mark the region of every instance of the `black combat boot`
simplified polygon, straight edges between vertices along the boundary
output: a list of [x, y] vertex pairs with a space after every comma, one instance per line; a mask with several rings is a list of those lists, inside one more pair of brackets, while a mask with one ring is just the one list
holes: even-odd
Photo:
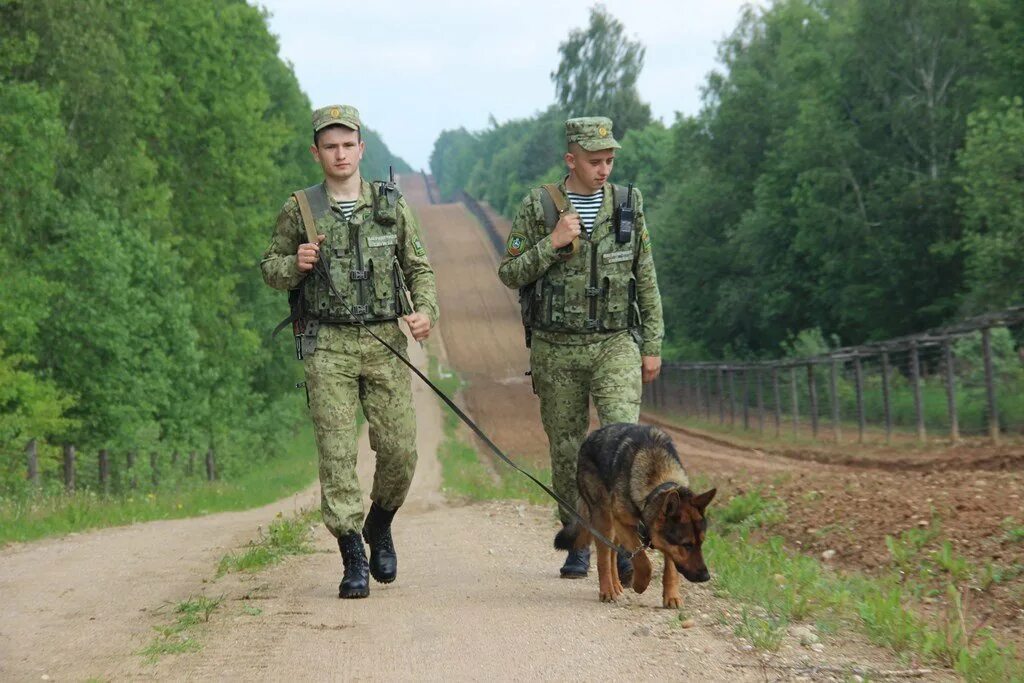
[[339, 598], [366, 598], [369, 594], [368, 566], [362, 540], [357, 532], [353, 531], [338, 538], [338, 543], [344, 566], [344, 575], [339, 587]]
[[590, 551], [589, 547], [582, 549], [569, 551], [565, 562], [560, 570], [561, 577], [569, 579], [585, 578], [588, 574], [589, 569]]
[[397, 558], [391, 533], [391, 522], [398, 509], [389, 511], [381, 507], [376, 503], [372, 503], [370, 510], [367, 515], [362, 531], [363, 537], [370, 548], [370, 572], [374, 579], [380, 583], [392, 583], [397, 577]]
[[632, 558], [627, 554], [617, 552], [616, 559], [618, 573], [621, 584], [626, 587], [631, 586], [633, 574]]

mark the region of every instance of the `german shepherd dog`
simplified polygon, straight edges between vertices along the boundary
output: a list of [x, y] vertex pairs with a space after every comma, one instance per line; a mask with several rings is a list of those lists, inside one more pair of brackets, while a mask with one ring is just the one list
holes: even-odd
[[[663, 582], [663, 607], [680, 608], [679, 573], [692, 582], [704, 582], [710, 578], [701, 550], [706, 528], [705, 509], [716, 494], [716, 488], [697, 495], [688, 488], [688, 478], [672, 441], [663, 431], [653, 426], [618, 423], [595, 430], [582, 443], [578, 457], [577, 480], [580, 495], [578, 510], [594, 529], [629, 549], [639, 549], [646, 545], [662, 552], [665, 559]], [[616, 568], [615, 551], [597, 542], [597, 561], [601, 602], [613, 601], [624, 592]], [[554, 539], [555, 548], [563, 550], [586, 548], [593, 539], [592, 533], [575, 521], [560, 531]], [[638, 594], [646, 591], [652, 576], [652, 565], [644, 550], [633, 556], [633, 588]]]

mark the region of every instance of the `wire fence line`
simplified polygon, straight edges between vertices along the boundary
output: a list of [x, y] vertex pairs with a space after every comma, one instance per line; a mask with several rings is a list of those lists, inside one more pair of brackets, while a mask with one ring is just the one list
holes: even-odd
[[[1019, 340], [1024, 338], [1024, 305], [963, 320], [921, 333], [863, 345], [838, 348], [822, 355], [757, 362], [666, 362], [657, 381], [644, 387], [643, 402], [648, 409], [696, 419], [782, 435], [784, 427], [797, 437], [803, 434], [842, 441], [844, 432], [856, 431], [858, 443], [877, 436], [888, 442], [900, 437], [926, 441], [929, 434], [941, 434], [956, 442], [963, 435], [986, 435], [997, 444], [1002, 434], [1024, 434], [1024, 367]], [[483, 227], [499, 253], [504, 253], [505, 239], [479, 202], [467, 192], [457, 191], [451, 200], [463, 203]]]
[[757, 362], [666, 362], [658, 381], [644, 387], [644, 405], [650, 410], [782, 436], [784, 430], [842, 442], [844, 432], [855, 431], [858, 443], [877, 436], [889, 442], [901, 436], [923, 441], [936, 432], [956, 442], [964, 435], [985, 434], [997, 444], [1003, 434], [1024, 433], [1024, 366], [1018, 341], [1024, 320], [1024, 306], [1017, 306], [918, 334], [864, 345], [839, 348], [817, 356]]

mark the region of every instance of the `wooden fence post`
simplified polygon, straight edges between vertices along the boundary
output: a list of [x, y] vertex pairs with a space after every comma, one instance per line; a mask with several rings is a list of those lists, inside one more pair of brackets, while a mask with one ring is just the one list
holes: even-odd
[[214, 481], [216, 478], [216, 473], [214, 456], [214, 452], [212, 448], [209, 448], [206, 454], [206, 471], [207, 481]]
[[134, 467], [135, 459], [135, 451], [129, 450], [126, 455], [126, 473], [130, 489], [135, 490], [138, 484], [137, 477]]
[[781, 430], [781, 397], [778, 373], [778, 368], [772, 365], [771, 374], [771, 378], [773, 387], [774, 409], [775, 436], [779, 438]]
[[858, 424], [858, 442], [863, 443], [865, 438], [866, 420], [863, 397], [863, 380], [861, 359], [859, 355], [854, 355], [854, 362], [855, 383], [856, 399], [856, 405]]
[[724, 383], [724, 372], [722, 368], [718, 366], [717, 371], [717, 384], [718, 388], [717, 399], [719, 418], [719, 423], [721, 426], [725, 422]]
[[37, 487], [40, 485], [40, 478], [38, 462], [38, 448], [36, 439], [30, 439], [26, 446], [27, 470], [27, 478], [32, 486]]
[[759, 367], [755, 369], [756, 377], [756, 395], [758, 415], [758, 423], [759, 433], [763, 434], [764, 430], [764, 411], [763, 388], [763, 373]]
[[988, 411], [988, 424], [990, 437], [994, 443], [999, 443], [1000, 434], [998, 408], [996, 398], [991, 346], [991, 329], [987, 327], [982, 330], [983, 353]]
[[749, 417], [750, 391], [750, 370], [749, 366], [742, 369], [743, 375], [743, 429], [750, 430]]
[[702, 371], [698, 368], [692, 369], [693, 377], [694, 397], [695, 401], [692, 407], [693, 416], [700, 420], [702, 415], [704, 402], [702, 381]]
[[71, 444], [65, 444], [63, 448], [63, 468], [65, 491], [72, 494], [75, 490], [75, 447]]
[[921, 391], [920, 372], [920, 362], [918, 345], [916, 340], [910, 342], [911, 379], [915, 408], [916, 427], [918, 440], [923, 443], [926, 439], [926, 433], [923, 410], [923, 403]]
[[818, 438], [818, 406], [816, 384], [813, 363], [807, 363], [807, 370], [809, 390], [810, 410], [812, 429], [812, 434], [814, 438]]
[[886, 434], [886, 439], [887, 443], [891, 443], [892, 437], [892, 416], [890, 396], [890, 363], [888, 351], [882, 352], [882, 378], [883, 404]]
[[835, 358], [832, 358], [830, 380], [830, 394], [834, 440], [838, 444], [841, 440], [840, 407], [838, 393], [838, 365], [839, 361]]
[[195, 469], [195, 463], [197, 455], [196, 450], [190, 451], [187, 466], [186, 474], [190, 476], [194, 475]]
[[794, 439], [799, 436], [799, 410], [798, 387], [798, 380], [797, 375], [798, 371], [798, 367], [794, 365], [790, 369], [791, 391], [791, 408]]
[[950, 438], [954, 443], [960, 439], [955, 390], [955, 376], [954, 359], [951, 340], [947, 338], [943, 340], [943, 347], [947, 396], [947, 405], [950, 424]]
[[109, 450], [105, 448], [99, 450], [98, 459], [98, 470], [100, 489], [105, 494], [109, 494], [110, 488]]
[[704, 372], [706, 389], [705, 398], [705, 416], [708, 423], [710, 423], [712, 419], [712, 409], [711, 404], [713, 389], [712, 371], [709, 369]]
[[735, 426], [736, 416], [736, 400], [735, 377], [735, 373], [732, 367], [728, 367], [727, 372], [729, 383], [730, 422], [730, 426]]
[[151, 451], [149, 458], [151, 474], [151, 482], [154, 489], [158, 488], [159, 484], [158, 461], [158, 453], [155, 451]]

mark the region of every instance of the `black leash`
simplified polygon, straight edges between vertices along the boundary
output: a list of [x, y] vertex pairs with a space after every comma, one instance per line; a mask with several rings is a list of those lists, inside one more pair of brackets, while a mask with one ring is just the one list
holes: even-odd
[[358, 326], [362, 327], [365, 331], [397, 357], [421, 379], [489, 448], [499, 458], [532, 481], [573, 516], [599, 541], [619, 553], [634, 557], [645, 549], [644, 543], [635, 552], [615, 543], [598, 531], [571, 505], [549, 487], [513, 461], [495, 444], [457, 404], [443, 392], [399, 351], [375, 333], [358, 315], [336, 288], [330, 275], [328, 267], [319, 256], [314, 265], [314, 273], [323, 278], [334, 296], [347, 308]]

